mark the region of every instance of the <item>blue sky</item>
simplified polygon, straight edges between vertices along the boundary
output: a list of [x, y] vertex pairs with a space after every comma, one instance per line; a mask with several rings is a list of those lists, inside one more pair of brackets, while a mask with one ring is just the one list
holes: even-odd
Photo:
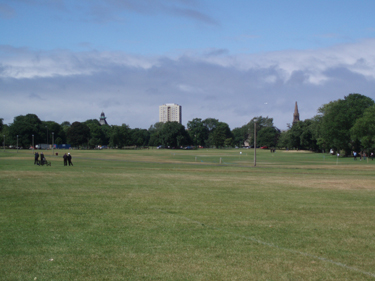
[[312, 118], [320, 105], [354, 92], [375, 98], [375, 22], [373, 14], [375, 1], [284, 1], [156, 0], [0, 0], [0, 118], [10, 124], [15, 116], [34, 112], [44, 121], [69, 122], [98, 118], [102, 110], [106, 113], [109, 124], [118, 125], [125, 123], [132, 127], [146, 128], [158, 121], [158, 106], [165, 103], [177, 103], [182, 105], [184, 125], [194, 118], [215, 118], [227, 123], [233, 128], [242, 126], [254, 117], [260, 115], [274, 118], [274, 124], [282, 130], [293, 120], [294, 101], [298, 102], [301, 119]]

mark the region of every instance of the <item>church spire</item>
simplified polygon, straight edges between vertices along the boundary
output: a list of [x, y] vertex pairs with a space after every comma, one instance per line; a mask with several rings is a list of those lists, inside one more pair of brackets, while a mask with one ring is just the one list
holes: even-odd
[[300, 121], [299, 117], [298, 106], [296, 101], [295, 104], [295, 108], [293, 116], [293, 123], [292, 123], [293, 125], [299, 121]]

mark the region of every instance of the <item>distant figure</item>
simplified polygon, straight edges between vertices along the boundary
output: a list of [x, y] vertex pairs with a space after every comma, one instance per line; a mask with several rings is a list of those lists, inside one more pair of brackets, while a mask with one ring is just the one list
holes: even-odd
[[65, 153], [63, 157], [64, 162], [64, 166], [67, 166], [67, 162], [68, 158], [67, 154]]
[[41, 161], [41, 165], [43, 165], [45, 160], [45, 158], [43, 153], [42, 151], [40, 155]]
[[73, 167], [73, 163], [71, 162], [72, 156], [71, 157], [70, 153], [68, 153], [67, 159], [69, 163], [69, 167], [70, 166], [72, 165]]
[[34, 165], [37, 164], [38, 164], [39, 156], [38, 152], [36, 152], [35, 155]]
[[357, 153], [355, 151], [353, 152], [354, 160], [358, 160], [356, 159], [357, 157]]
[[371, 151], [370, 156], [372, 161], [373, 161], [374, 153], [372, 152]]

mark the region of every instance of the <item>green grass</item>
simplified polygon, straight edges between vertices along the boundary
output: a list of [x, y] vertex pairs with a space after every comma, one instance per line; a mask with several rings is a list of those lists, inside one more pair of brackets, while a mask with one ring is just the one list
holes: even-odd
[[53, 157], [51, 150], [45, 154], [52, 163], [52, 167], [41, 167], [34, 165], [31, 151], [0, 151], [0, 280], [375, 280], [375, 162], [357, 160], [307, 152], [257, 151], [257, 167], [253, 167], [253, 150], [151, 150], [109, 151], [72, 151], [74, 167], [64, 167], [62, 157]]

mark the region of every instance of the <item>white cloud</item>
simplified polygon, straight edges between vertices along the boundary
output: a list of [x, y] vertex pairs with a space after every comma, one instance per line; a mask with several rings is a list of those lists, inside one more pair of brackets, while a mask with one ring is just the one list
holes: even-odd
[[255, 116], [268, 116], [274, 118], [275, 125], [283, 130], [292, 120], [295, 100], [299, 104], [301, 119], [312, 118], [319, 106], [353, 92], [357, 92], [375, 98], [375, 40], [367, 40], [355, 44], [341, 45], [326, 49], [302, 51], [287, 51], [253, 55], [229, 55], [225, 51], [196, 53], [188, 53], [173, 57], [157, 57], [135, 56], [120, 52], [85, 52], [75, 53], [64, 50], [45, 52], [11, 48], [7, 46], [0, 46], [0, 111], [6, 124], [12, 121], [15, 116], [34, 112], [43, 120], [66, 121], [82, 121], [99, 117], [102, 110], [106, 113], [109, 124], [128, 124], [132, 127], [148, 128], [152, 124], [158, 121], [158, 106], [167, 102], [179, 103], [183, 108], [183, 123], [196, 118], [216, 118], [229, 124], [231, 128], [242, 126]]

